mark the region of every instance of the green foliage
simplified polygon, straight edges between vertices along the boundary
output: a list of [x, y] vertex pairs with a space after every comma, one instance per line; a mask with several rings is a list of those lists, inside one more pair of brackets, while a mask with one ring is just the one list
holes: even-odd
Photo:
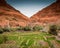
[[55, 40], [59, 43], [60, 43], [60, 40]]
[[5, 43], [7, 40], [5, 36], [4, 35], [0, 35], [0, 44]]
[[5, 28], [0, 28], [0, 33], [6, 32], [17, 31], [18, 29], [19, 28], [15, 28], [3, 27]]
[[16, 28], [18, 29], [16, 30], [23, 30], [23, 27], [21, 26]]
[[57, 26], [55, 25], [51, 25], [49, 29], [49, 33], [53, 35], [57, 35]]
[[0, 34], [3, 33], [3, 28], [0, 27]]
[[[54, 37], [51, 38], [50, 35], [46, 33], [43, 33], [43, 32], [28, 32], [28, 33], [26, 33], [24, 32], [23, 34], [22, 32], [13, 32], [11, 33], [11, 32], [9, 32], [5, 34], [4, 32], [2, 35], [0, 35], [0, 44], [9, 44], [10, 45], [11, 42], [11, 46], [9, 46], [10, 48], [17, 48], [17, 47], [12, 47], [13, 44], [14, 46], [17, 45], [19, 48], [49, 48], [50, 47], [50, 48], [54, 48], [55, 44], [51, 43], [51, 41], [53, 41], [54, 40], [55, 41], [55, 38]], [[2, 48], [5, 48], [5, 47], [2, 47]], [[8, 45], [7, 48], [8, 48]], [[46, 43], [48, 43], [46, 44]], [[47, 45], [47, 44], [49, 44]], [[54, 39], [53, 38], [54, 38]], [[58, 43], [58, 42], [57, 42]], [[3, 45], [4, 46], [4, 45]], [[45, 45], [46, 45], [46, 46]]]
[[14, 32], [17, 31], [17, 28], [10, 28], [10, 30]]
[[11, 31], [18, 31], [23, 30], [23, 27], [19, 26], [21, 27], [14, 28], [10, 28]]
[[37, 25], [33, 27], [34, 32], [35, 31], [39, 31], [43, 29], [41, 26]]
[[0, 44], [3, 43], [4, 39], [3, 36], [0, 35]]
[[26, 26], [26, 28], [25, 26], [23, 30], [26, 31], [31, 31], [32, 30], [30, 26]]
[[48, 45], [49, 43], [50, 48], [54, 48], [54, 45], [50, 42], [51, 41], [47, 39]]
[[58, 26], [57, 29], [60, 30], [60, 26]]
[[2, 29], [4, 30], [2, 31], [6, 32], [10, 32], [12, 30], [10, 28], [6, 27]]
[[3, 27], [5, 28], [0, 27], [0, 34], [4, 32], [6, 32], [17, 31], [17, 28], [13, 28]]

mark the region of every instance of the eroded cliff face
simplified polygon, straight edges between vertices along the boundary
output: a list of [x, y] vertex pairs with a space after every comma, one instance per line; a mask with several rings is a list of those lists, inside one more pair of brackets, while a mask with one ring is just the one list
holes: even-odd
[[58, 0], [49, 6], [40, 11], [34, 15], [30, 18], [32, 23], [42, 24], [47, 23], [45, 24], [50, 24], [55, 23], [56, 24], [60, 24], [60, 0]]
[[17, 10], [10, 5], [4, 0], [0, 0], [0, 26], [5, 27], [6, 26], [11, 27], [9, 26], [13, 27], [22, 26], [31, 25], [32, 26], [38, 24], [38, 25], [49, 24], [55, 23], [56, 24], [60, 24], [60, 0], [58, 0], [49, 6], [40, 11], [31, 17], [30, 19]]
[[11, 6], [4, 0], [0, 0], [0, 26], [4, 27], [5, 26], [9, 26], [13, 27], [20, 26], [26, 26], [28, 24], [29, 20], [29, 18], [24, 15], [20, 12]]

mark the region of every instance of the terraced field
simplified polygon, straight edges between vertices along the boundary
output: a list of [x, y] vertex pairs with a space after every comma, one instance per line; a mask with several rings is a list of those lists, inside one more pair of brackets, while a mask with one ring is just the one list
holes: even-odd
[[45, 33], [41, 32], [13, 32], [7, 33], [8, 32], [1, 34], [0, 35], [0, 48], [60, 48], [60, 41], [58, 40], [56, 40], [55, 36]]

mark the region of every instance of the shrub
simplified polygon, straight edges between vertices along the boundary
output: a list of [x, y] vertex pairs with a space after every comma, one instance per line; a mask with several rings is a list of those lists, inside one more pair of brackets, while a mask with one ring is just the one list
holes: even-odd
[[17, 31], [17, 28], [10, 28], [10, 30], [14, 32]]
[[57, 26], [55, 25], [51, 25], [49, 29], [49, 33], [53, 35], [57, 35]]
[[7, 40], [6, 36], [2, 35], [0, 35], [0, 44], [5, 43]]
[[41, 26], [37, 25], [33, 27], [34, 32], [35, 31], [39, 31], [43, 29]]
[[31, 31], [32, 30], [30, 26], [26, 26], [26, 28], [25, 26], [23, 30], [26, 31]]
[[60, 26], [59, 25], [57, 29], [60, 30]]
[[23, 27], [19, 26], [21, 27], [17, 27], [17, 30], [23, 30]]
[[4, 30], [2, 31], [6, 32], [10, 32], [12, 30], [10, 28], [6, 27], [2, 29]]
[[3, 28], [0, 27], [0, 34], [3, 33]]

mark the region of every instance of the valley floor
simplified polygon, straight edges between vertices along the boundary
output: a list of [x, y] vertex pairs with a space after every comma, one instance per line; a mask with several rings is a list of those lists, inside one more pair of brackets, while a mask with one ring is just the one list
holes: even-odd
[[0, 34], [0, 48], [60, 48], [60, 41], [58, 40], [56, 40], [55, 36], [42, 32], [39, 32], [35, 31], [37, 32], [30, 31], [32, 32], [6, 32], [2, 34]]

